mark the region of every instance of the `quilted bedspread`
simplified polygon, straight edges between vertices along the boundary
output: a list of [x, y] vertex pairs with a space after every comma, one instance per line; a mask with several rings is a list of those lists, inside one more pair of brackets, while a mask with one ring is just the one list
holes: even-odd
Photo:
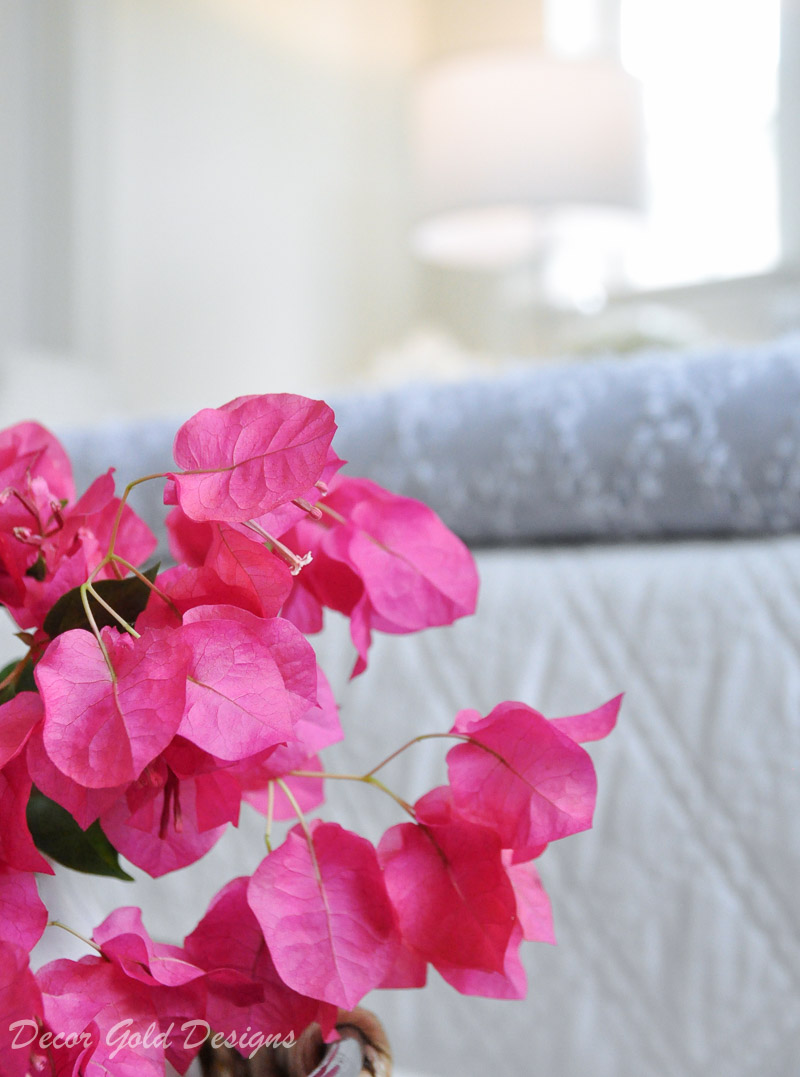
[[[343, 624], [334, 622], [320, 642], [320, 660], [335, 684], [347, 733], [346, 748], [325, 757], [330, 768], [365, 770], [418, 732], [449, 729], [457, 710], [519, 698], [552, 717], [581, 712], [625, 691], [619, 726], [608, 740], [589, 746], [599, 774], [599, 797], [594, 830], [557, 843], [541, 856], [540, 871], [552, 898], [558, 946], [525, 945], [529, 997], [517, 1002], [466, 999], [432, 974], [427, 990], [373, 994], [365, 1002], [383, 1019], [402, 1069], [436, 1077], [796, 1077], [800, 1063], [800, 339], [739, 353], [608, 362], [509, 375], [491, 382], [411, 389], [341, 402], [342, 450], [358, 473], [430, 502], [465, 538], [488, 547], [478, 553], [483, 582], [478, 615], [455, 626], [405, 638], [377, 638], [366, 675], [348, 683], [353, 657]], [[178, 943], [225, 879], [254, 870], [263, 855], [263, 820], [252, 813], [202, 862], [164, 881], [98, 882], [64, 870], [40, 883], [52, 915], [87, 933], [118, 904], [142, 904], [151, 934]], [[117, 461], [121, 480], [167, 467], [173, 425], [74, 432], [68, 443], [83, 470], [83, 482]], [[400, 818], [391, 800], [366, 787], [330, 782], [326, 815], [375, 837]], [[445, 742], [417, 744], [386, 768], [386, 780], [409, 800], [444, 779]], [[83, 953], [79, 944], [51, 928], [33, 961]], [[135, 506], [155, 520], [160, 491], [144, 489]]]
[[[527, 944], [522, 948], [530, 986], [527, 1000], [512, 1002], [463, 998], [432, 973], [426, 991], [376, 992], [365, 1000], [387, 1027], [400, 1067], [437, 1077], [480, 1077], [487, 1073], [559, 1077], [787, 1077], [800, 1069], [800, 538], [768, 538], [482, 552], [479, 556], [483, 582], [478, 615], [455, 626], [408, 638], [378, 638], [367, 675], [347, 683], [353, 657], [345, 633], [333, 630], [320, 642], [321, 659], [335, 681], [349, 740], [338, 764], [366, 768], [419, 731], [447, 728], [460, 707], [475, 706], [485, 712], [503, 698], [518, 698], [553, 716], [585, 710], [624, 690], [626, 695], [618, 727], [608, 740], [589, 746], [598, 770], [600, 792], [594, 830], [565, 840], [545, 852], [539, 866], [553, 903], [558, 946]], [[52, 914], [87, 932], [116, 904], [143, 904], [152, 934], [175, 938], [200, 915], [223, 878], [252, 870], [263, 855], [262, 820], [251, 814], [204, 861], [165, 881], [90, 881], [67, 871], [40, 882]], [[392, 802], [366, 787], [330, 782], [327, 814], [374, 837], [399, 818]], [[416, 745], [385, 770], [386, 782], [410, 798], [443, 778], [444, 745], [435, 741]], [[34, 959], [81, 950], [50, 930]]]

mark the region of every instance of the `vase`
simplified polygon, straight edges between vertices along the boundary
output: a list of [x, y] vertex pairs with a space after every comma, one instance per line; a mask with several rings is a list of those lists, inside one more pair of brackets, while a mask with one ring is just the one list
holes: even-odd
[[230, 1048], [213, 1048], [208, 1044], [204, 1045], [199, 1057], [203, 1077], [365, 1077], [392, 1077], [392, 1057], [383, 1027], [374, 1014], [360, 1007], [352, 1011], [339, 1011], [336, 1028], [340, 1038], [331, 1044], [324, 1043], [318, 1024], [309, 1026], [291, 1047], [263, 1046], [252, 1059], [246, 1059]]

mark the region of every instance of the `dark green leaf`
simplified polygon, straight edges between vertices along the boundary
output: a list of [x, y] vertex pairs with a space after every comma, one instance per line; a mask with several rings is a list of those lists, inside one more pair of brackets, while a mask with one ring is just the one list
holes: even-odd
[[27, 822], [36, 847], [45, 854], [65, 866], [81, 872], [132, 881], [132, 877], [120, 867], [117, 853], [96, 821], [84, 832], [69, 813], [62, 807], [35, 789], [31, 793], [27, 808]]
[[34, 668], [34, 663], [30, 661], [26, 663], [20, 676], [17, 681], [16, 692], [27, 691], [38, 691], [33, 672]]
[[47, 568], [46, 563], [41, 553], [40, 553], [35, 562], [26, 570], [25, 575], [40, 581], [44, 580], [47, 573]]
[[[144, 610], [149, 598], [151, 588], [135, 575], [121, 580], [102, 580], [93, 584], [94, 590], [132, 627], [137, 617]], [[51, 639], [68, 630], [76, 628], [90, 629], [79, 587], [68, 592], [57, 601], [45, 619], [43, 627]], [[107, 610], [89, 595], [89, 604], [98, 627], [120, 626]], [[160, 567], [156, 564], [142, 574], [153, 583]]]
[[12, 661], [7, 665], [0, 670], [0, 684], [11, 673], [12, 673], [18, 664], [20, 660], [18, 659]]
[[[0, 691], [0, 704], [7, 702], [15, 696], [20, 691], [37, 691], [33, 675], [33, 662], [27, 662], [17, 680]], [[0, 671], [0, 684], [16, 668], [20, 660], [16, 660], [10, 663]]]
[[[12, 699], [16, 693], [16, 684], [13, 683], [0, 690], [0, 705]], [[13, 672], [17, 665], [19, 660], [11, 662], [0, 671], [0, 684], [4, 681], [7, 676]]]

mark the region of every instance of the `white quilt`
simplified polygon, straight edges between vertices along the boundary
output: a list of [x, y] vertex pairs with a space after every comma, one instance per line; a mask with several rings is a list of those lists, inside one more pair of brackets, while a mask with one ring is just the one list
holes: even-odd
[[[588, 746], [597, 766], [600, 792], [594, 830], [557, 843], [541, 857], [541, 872], [553, 902], [558, 947], [526, 943], [523, 956], [531, 984], [527, 1001], [505, 1002], [464, 998], [432, 973], [426, 991], [374, 993], [365, 1001], [384, 1021], [401, 1067], [440, 1077], [497, 1075], [563, 1077], [792, 1077], [800, 1067], [800, 538], [492, 551], [478, 555], [483, 583], [478, 615], [470, 621], [410, 638], [378, 638], [365, 676], [347, 685], [352, 656], [345, 634], [335, 631], [323, 640], [319, 652], [337, 687], [349, 744], [326, 759], [332, 768], [365, 769], [419, 731], [448, 728], [458, 708], [477, 707], [484, 713], [502, 699], [522, 699], [551, 716], [583, 711], [626, 691], [619, 725], [608, 741]], [[252, 813], [201, 864], [160, 882], [101, 882], [65, 871], [41, 886], [51, 912], [87, 932], [116, 904], [143, 904], [151, 933], [177, 942], [202, 914], [210, 897], [230, 875], [251, 871], [263, 855], [262, 821]], [[401, 817], [390, 800], [367, 787], [331, 783], [327, 817], [358, 826], [373, 838]], [[417, 744], [386, 770], [384, 779], [409, 799], [443, 779], [446, 741]], [[69, 936], [49, 928], [35, 958], [84, 952]]]

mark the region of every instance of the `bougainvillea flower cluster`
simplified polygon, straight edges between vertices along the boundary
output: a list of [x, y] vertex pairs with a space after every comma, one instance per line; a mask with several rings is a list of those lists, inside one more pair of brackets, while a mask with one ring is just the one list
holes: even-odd
[[[534, 862], [551, 842], [591, 826], [596, 789], [594, 768], [580, 742], [606, 736], [616, 721], [618, 698], [586, 714], [551, 720], [522, 702], [501, 702], [487, 715], [462, 710], [449, 730], [418, 736], [356, 779], [393, 798], [401, 819], [376, 844], [315, 813], [323, 802], [326, 773], [319, 754], [342, 736], [336, 704], [311, 642], [329, 608], [349, 618], [356, 657], [353, 677], [365, 671], [374, 632], [405, 633], [450, 623], [475, 611], [478, 580], [471, 554], [428, 507], [346, 474], [334, 448], [335, 416], [325, 403], [285, 394], [243, 397], [191, 417], [175, 436], [173, 469], [134, 481], [117, 497], [111, 469], [76, 499], [69, 461], [54, 435], [30, 421], [0, 433], [0, 600], [16, 623], [25, 654], [0, 672], [0, 1055], [5, 1075], [161, 1075], [168, 1060], [182, 1074], [209, 1035], [249, 1056], [269, 1042], [290, 1042], [314, 1021], [332, 1038], [339, 1008], [350, 1010], [375, 987], [423, 987], [429, 965], [462, 993], [520, 999], [527, 990], [519, 949], [523, 939], [554, 942], [549, 902]], [[228, 881], [181, 944], [151, 940], [137, 907], [119, 908], [97, 926], [81, 960], [59, 959], [33, 971], [28, 957], [49, 921], [35, 881], [57, 861], [72, 869], [127, 878], [118, 856], [157, 878], [198, 860], [237, 822], [243, 800], [272, 820], [295, 820], [282, 842], [269, 850], [253, 874]], [[419, 740], [446, 738], [446, 782], [411, 804], [375, 777], [384, 763]], [[173, 567], [147, 566], [156, 539], [127, 503], [132, 489], [145, 480], [163, 482]]]

